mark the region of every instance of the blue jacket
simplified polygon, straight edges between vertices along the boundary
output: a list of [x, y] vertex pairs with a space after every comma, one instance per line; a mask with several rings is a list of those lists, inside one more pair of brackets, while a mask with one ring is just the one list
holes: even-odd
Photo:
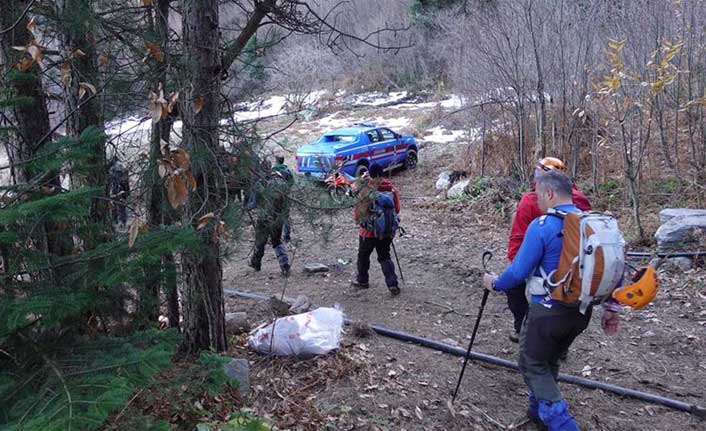
[[[563, 227], [563, 221], [560, 217], [548, 216], [537, 218], [531, 222], [526, 232], [521, 246], [512, 263], [504, 270], [495, 283], [495, 290], [506, 291], [520, 287], [530, 275], [540, 276], [539, 267], [541, 266], [547, 274], [556, 269], [560, 259], [562, 244], [561, 232]], [[578, 208], [572, 204], [556, 206], [555, 209], [567, 212], [581, 212]], [[542, 300], [542, 296], [534, 295], [533, 301], [538, 302]]]

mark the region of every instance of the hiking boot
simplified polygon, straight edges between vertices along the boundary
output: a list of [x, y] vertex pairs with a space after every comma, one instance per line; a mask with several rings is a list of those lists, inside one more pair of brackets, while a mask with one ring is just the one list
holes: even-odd
[[563, 400], [553, 402], [540, 399], [538, 413], [543, 423], [548, 427], [549, 431], [579, 431], [579, 428], [573, 417], [568, 410], [568, 404]]
[[369, 287], [369, 283], [363, 283], [356, 280], [351, 282], [351, 287], [352, 287], [356, 289], [368, 289]]
[[514, 343], [519, 343], [519, 338], [518, 334], [513, 332], [508, 335], [509, 340]]
[[390, 293], [392, 296], [396, 296], [400, 294], [401, 292], [400, 288], [397, 286], [389, 286], [388, 289]]
[[254, 269], [254, 271], [260, 272], [259, 271], [261, 270], [261, 266], [260, 264], [256, 264], [251, 260], [248, 261], [248, 266]]
[[290, 273], [290, 269], [291, 269], [289, 264], [286, 264], [281, 266], [281, 272], [283, 277], [289, 277]]

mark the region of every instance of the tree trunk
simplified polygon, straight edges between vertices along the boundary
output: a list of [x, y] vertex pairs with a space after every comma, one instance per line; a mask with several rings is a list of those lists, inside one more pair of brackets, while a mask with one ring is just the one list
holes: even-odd
[[[97, 198], [92, 200], [90, 211], [90, 218], [97, 227], [91, 237], [85, 238], [89, 249], [104, 241], [108, 238], [110, 215], [108, 205], [108, 185], [105, 145], [105, 139], [102, 135], [104, 128], [100, 100], [85, 83], [93, 85], [100, 93], [94, 22], [93, 2], [89, 0], [63, 0], [63, 4], [61, 22], [63, 26], [62, 43], [64, 52], [70, 52], [71, 76], [71, 83], [65, 90], [65, 105], [68, 118], [66, 124], [67, 136], [82, 137], [93, 147], [87, 162], [89, 166], [86, 176], [78, 180], [80, 184], [90, 187], [95, 187], [100, 190]], [[91, 127], [95, 132], [89, 136], [84, 133]]]
[[539, 99], [540, 114], [538, 119], [539, 141], [535, 146], [534, 157], [538, 160], [546, 156], [547, 129], [546, 125], [547, 121], [546, 105], [543, 72], [535, 30], [532, 15], [532, 9], [533, 1], [530, 0], [527, 8], [527, 20], [529, 27], [532, 43], [536, 69], [537, 77], [537, 96]]
[[[185, 95], [187, 100], [183, 105], [182, 115], [184, 122], [183, 144], [192, 157], [192, 171], [197, 180], [197, 190], [191, 194], [189, 205], [188, 220], [210, 212], [218, 212], [221, 208], [213, 166], [215, 162], [213, 155], [218, 153], [218, 133], [220, 113], [220, 95], [222, 70], [219, 52], [219, 9], [217, 0], [183, 0], [182, 14], [185, 63], [189, 69], [190, 94]], [[184, 353], [195, 353], [204, 349], [211, 349], [218, 352], [226, 350], [227, 342], [225, 333], [224, 306], [219, 242], [208, 228], [200, 231], [202, 240], [201, 249], [197, 252], [188, 251], [183, 254], [183, 268], [185, 280], [185, 291], [183, 297], [184, 332], [185, 338], [180, 350]]]
[[[179, 327], [179, 313], [176, 275], [172, 276], [174, 260], [173, 254], [169, 253], [161, 256], [161, 263], [146, 268], [146, 276], [140, 300], [141, 315], [149, 321], [157, 321], [159, 316], [159, 291], [164, 290], [168, 303], [168, 316], [170, 327]], [[164, 189], [161, 179], [158, 174], [157, 163], [162, 157], [161, 150], [161, 141], [169, 142], [172, 124], [172, 120], [170, 116], [152, 125], [149, 166], [146, 176], [148, 187], [147, 214], [148, 224], [152, 226], [171, 224], [172, 220], [165, 206]], [[156, 37], [156, 41], [163, 54], [163, 62], [151, 57], [152, 66], [151, 70], [152, 74], [151, 86], [153, 92], [157, 93], [160, 87], [167, 84], [167, 66], [170, 62], [168, 40], [169, 0], [158, 0], [154, 6], [154, 15], [150, 17], [150, 24]]]
[[[59, 193], [61, 185], [58, 171], [41, 172], [22, 162], [34, 158], [41, 146], [51, 140], [49, 115], [39, 66], [35, 64], [20, 77], [13, 75], [21, 72], [14, 70], [10, 73], [4, 73], [17, 97], [25, 100], [12, 107], [12, 115], [17, 127], [17, 141], [5, 143], [9, 160], [13, 163], [21, 163], [12, 169], [16, 182], [29, 183], [42, 176], [37, 186], [45, 185], [53, 188], [53, 193]], [[2, 49], [3, 61], [8, 70], [20, 61], [26, 54], [13, 49], [12, 46], [27, 46], [34, 38], [33, 34], [27, 29], [28, 19], [26, 15], [18, 21], [17, 20], [29, 4], [29, 0], [0, 0], [0, 28], [8, 29], [16, 24], [12, 30], [0, 37], [0, 45]], [[71, 249], [71, 239], [66, 235], [62, 234], [61, 229], [53, 223], [47, 221], [43, 227], [46, 232], [37, 236], [36, 240], [45, 251], [55, 256], [67, 255]]]

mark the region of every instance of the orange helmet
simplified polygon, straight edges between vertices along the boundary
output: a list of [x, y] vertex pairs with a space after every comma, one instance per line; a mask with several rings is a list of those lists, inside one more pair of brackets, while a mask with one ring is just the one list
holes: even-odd
[[646, 267], [642, 268], [635, 273], [630, 284], [614, 290], [612, 294], [613, 298], [625, 305], [627, 305], [635, 309], [641, 309], [651, 302], [655, 297], [659, 288], [659, 282], [654, 266], [650, 265]]
[[566, 174], [567, 168], [563, 161], [557, 158], [553, 157], [545, 157], [537, 162], [536, 167], [542, 171], [547, 172], [552, 170], [556, 170]]

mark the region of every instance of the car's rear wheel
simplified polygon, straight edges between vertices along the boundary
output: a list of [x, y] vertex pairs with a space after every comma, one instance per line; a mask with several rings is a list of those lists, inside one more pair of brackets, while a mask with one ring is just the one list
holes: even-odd
[[418, 160], [417, 156], [417, 152], [414, 150], [409, 150], [405, 158], [404, 167], [406, 169], [415, 169], [417, 166]]
[[359, 178], [363, 176], [367, 171], [368, 173], [368, 167], [364, 164], [362, 164], [357, 167], [355, 172], [355, 176]]

